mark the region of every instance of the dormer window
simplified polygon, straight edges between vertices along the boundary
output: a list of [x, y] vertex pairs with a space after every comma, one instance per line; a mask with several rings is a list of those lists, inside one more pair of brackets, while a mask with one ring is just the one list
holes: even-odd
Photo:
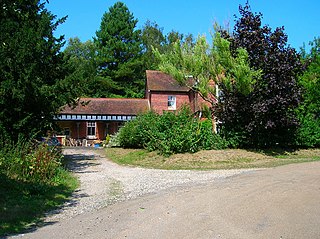
[[176, 96], [168, 96], [168, 110], [176, 110]]

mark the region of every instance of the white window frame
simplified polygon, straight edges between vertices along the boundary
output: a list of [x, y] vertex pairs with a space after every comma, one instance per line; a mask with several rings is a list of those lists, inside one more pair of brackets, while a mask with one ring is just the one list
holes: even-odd
[[176, 110], [176, 96], [169, 95], [168, 98], [168, 110]]
[[96, 139], [96, 132], [97, 128], [96, 130], [97, 125], [95, 121], [88, 121], [87, 124], [87, 139]]

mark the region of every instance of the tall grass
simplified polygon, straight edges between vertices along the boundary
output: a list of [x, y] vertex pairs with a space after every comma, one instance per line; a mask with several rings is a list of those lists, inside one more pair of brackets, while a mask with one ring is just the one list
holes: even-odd
[[4, 145], [3, 143], [0, 153], [0, 164], [2, 173], [6, 175], [7, 177], [24, 182], [30, 182], [43, 184], [44, 183], [52, 183], [52, 180], [55, 176], [61, 165], [62, 156], [60, 152], [56, 151], [49, 147], [45, 144], [41, 144], [37, 145], [27, 142], [20, 141], [15, 144], [11, 143]]
[[20, 140], [16, 143], [2, 141], [0, 143], [0, 233], [0, 237], [10, 233], [17, 233], [27, 229], [37, 223], [41, 222], [44, 213], [61, 205], [68, 198], [78, 185], [77, 181], [63, 166], [63, 155], [58, 151], [53, 150], [44, 144], [35, 144], [24, 140]]

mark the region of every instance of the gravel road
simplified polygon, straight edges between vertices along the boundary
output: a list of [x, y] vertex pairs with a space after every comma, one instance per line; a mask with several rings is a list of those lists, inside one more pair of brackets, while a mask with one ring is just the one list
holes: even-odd
[[320, 238], [320, 161], [316, 162], [288, 165], [275, 168], [256, 170], [200, 171], [168, 171], [126, 167], [119, 166], [109, 161], [103, 157], [103, 151], [78, 149], [74, 150], [69, 149], [64, 152], [71, 158], [70, 166], [80, 180], [82, 187], [74, 194], [74, 199], [59, 212], [48, 215], [47, 220], [47, 225], [36, 229], [32, 232], [16, 236], [13, 238], [34, 239], [52, 238], [67, 239], [85, 239], [89, 238], [102, 239], [122, 239], [126, 238], [135, 239], [150, 238], [161, 239], [165, 238], [186, 239], [254, 239], [258, 238], [267, 239], [281, 239]]
[[214, 171], [166, 170], [160, 170], [120, 166], [106, 159], [104, 155], [103, 149], [79, 148], [66, 148], [63, 153], [69, 160], [69, 167], [79, 179], [80, 183], [80, 188], [74, 194], [71, 200], [64, 205], [61, 209], [49, 213], [45, 220], [47, 222], [53, 222], [71, 218], [82, 213], [94, 211], [117, 202], [135, 198], [144, 195], [175, 187], [198, 185], [209, 183], [215, 180], [220, 180], [224, 178], [251, 171], [253, 170], [220, 170]]

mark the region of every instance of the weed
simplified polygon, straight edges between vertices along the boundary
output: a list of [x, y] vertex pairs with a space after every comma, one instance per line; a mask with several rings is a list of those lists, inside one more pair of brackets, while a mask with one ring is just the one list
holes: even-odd
[[64, 168], [61, 154], [49, 150], [46, 145], [35, 145], [28, 142], [21, 141], [15, 144], [0, 142], [2, 147], [0, 150], [0, 236], [10, 233], [17, 233], [26, 230], [31, 226], [40, 222], [45, 213], [61, 205], [68, 198], [78, 185], [77, 180], [68, 172]]

